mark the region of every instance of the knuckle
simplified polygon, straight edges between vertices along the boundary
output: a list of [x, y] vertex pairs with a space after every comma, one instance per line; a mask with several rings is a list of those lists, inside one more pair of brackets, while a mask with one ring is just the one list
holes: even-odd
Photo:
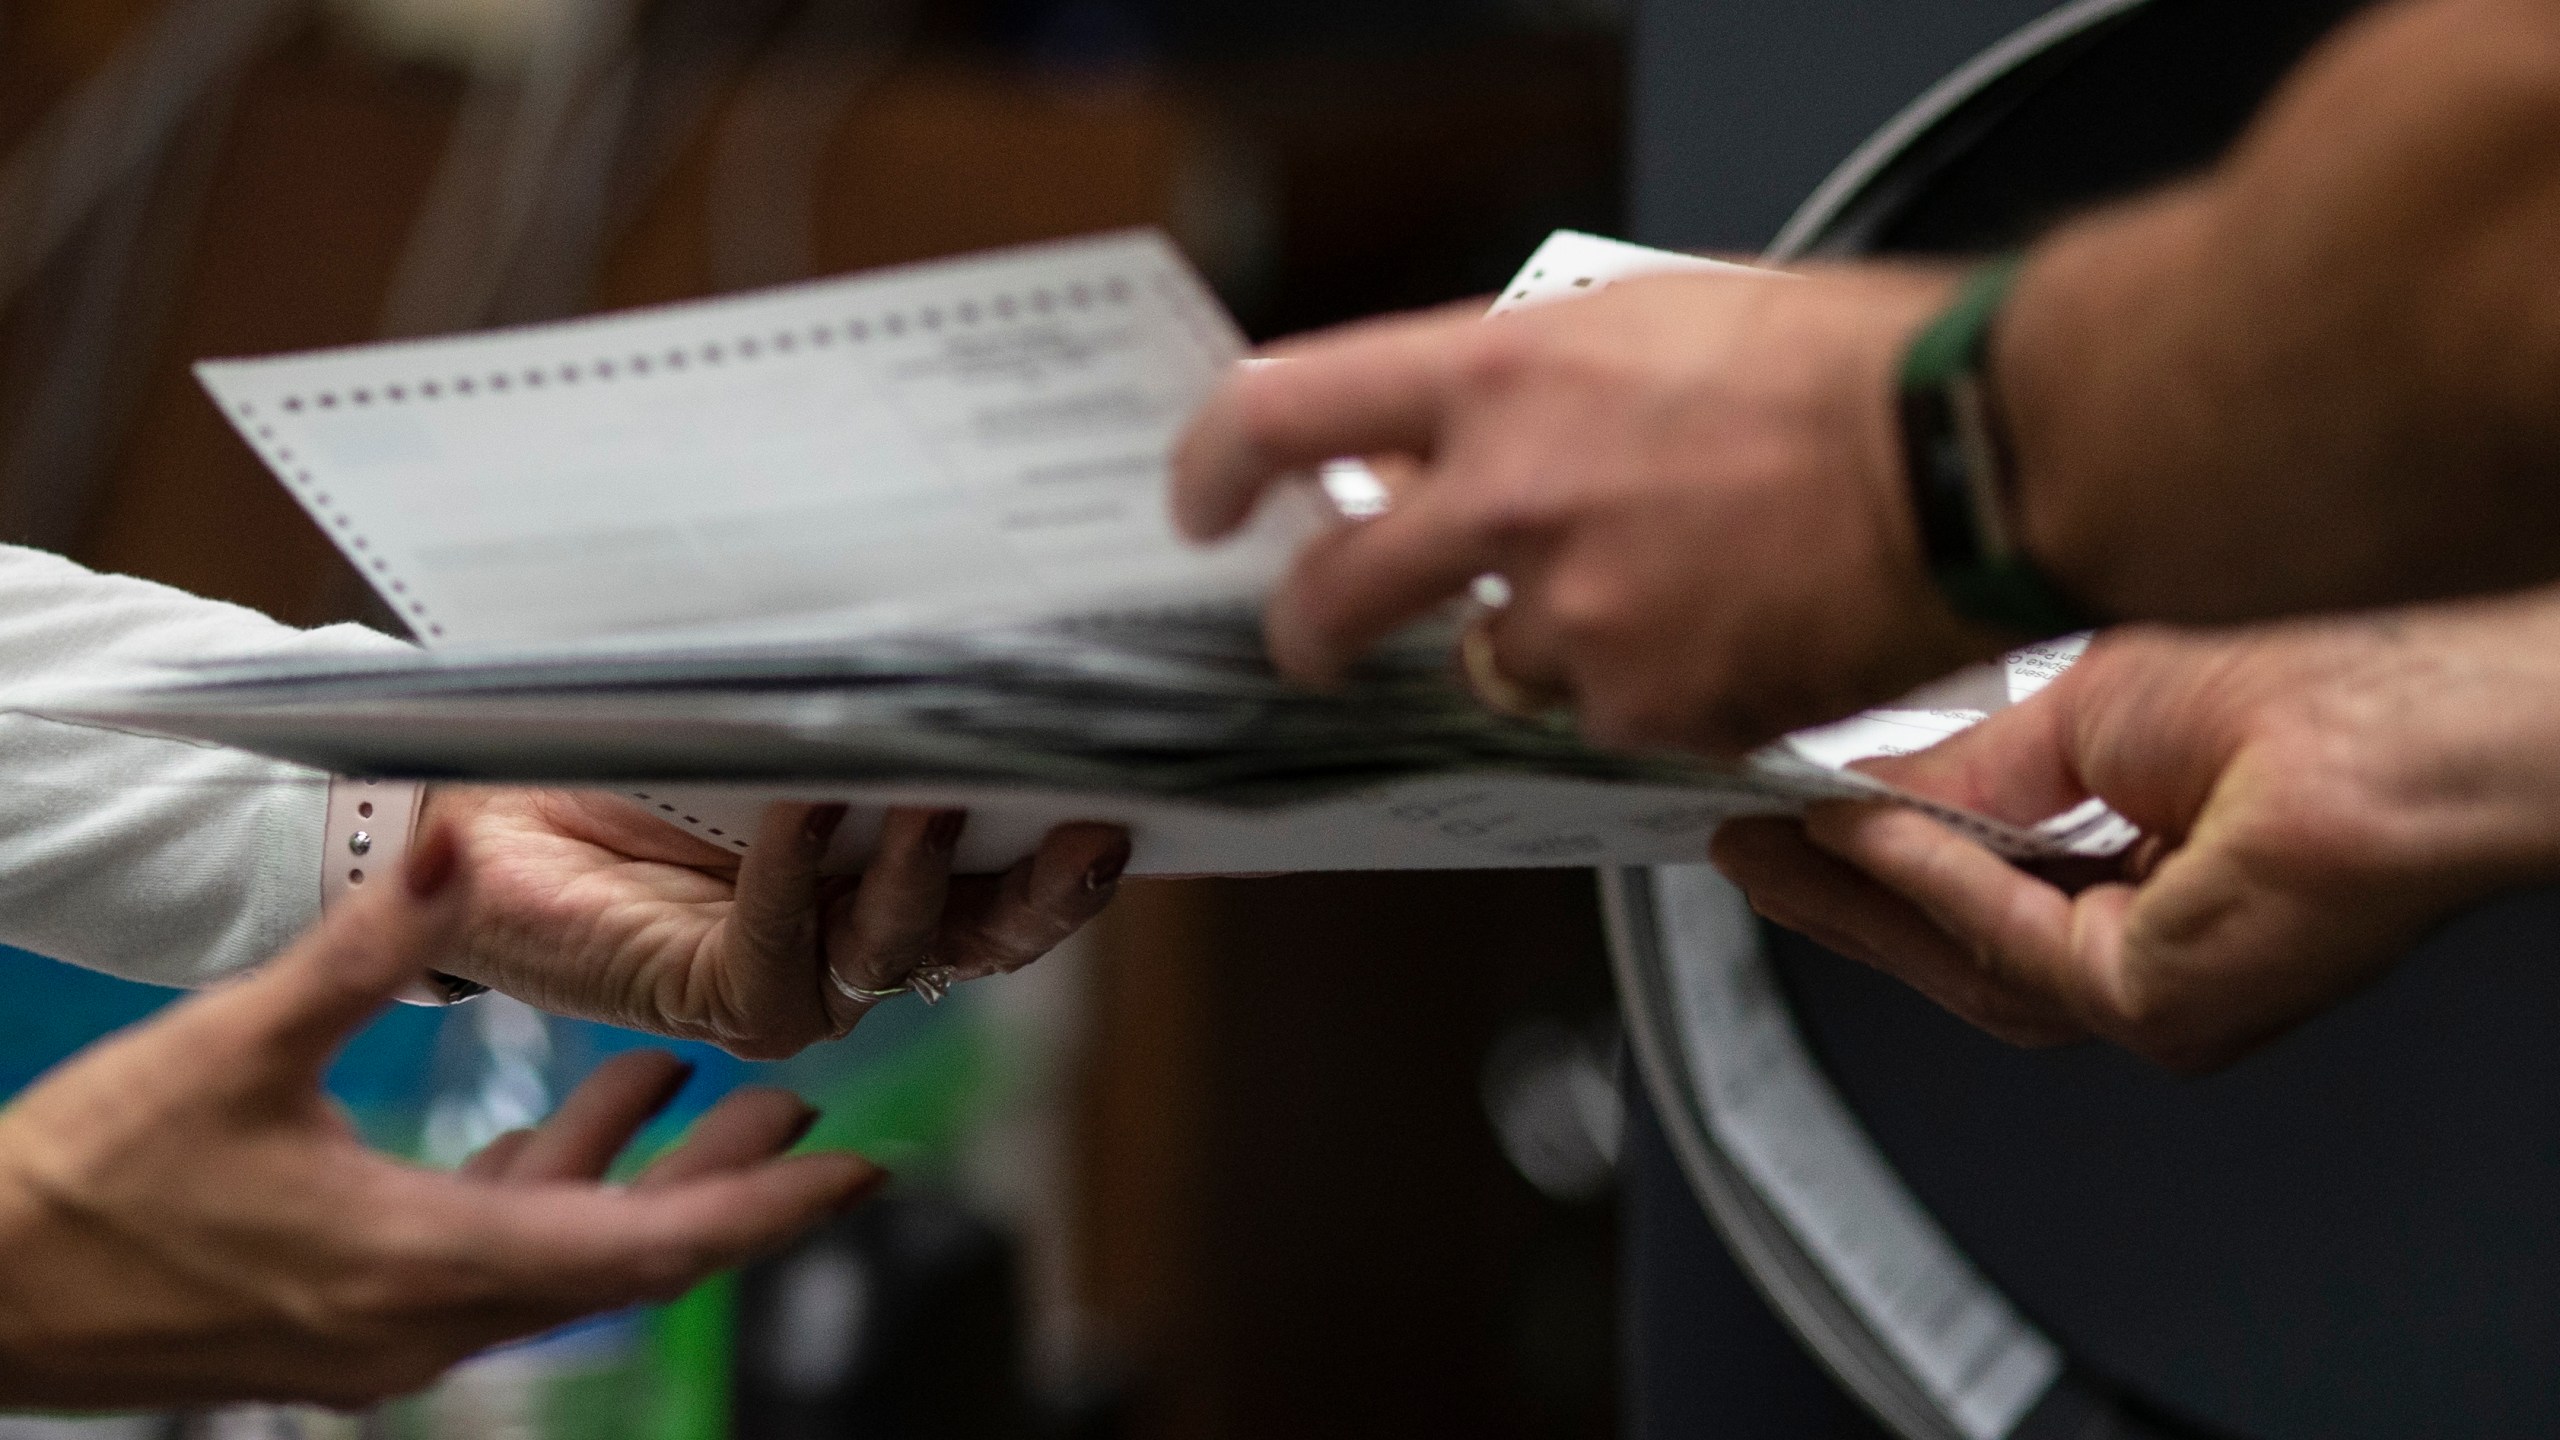
[[1625, 687], [1609, 687], [1577, 696], [1577, 714], [1584, 738], [1602, 749], [1629, 750], [1662, 748], [1683, 739], [1683, 728], [1669, 708], [1656, 697]]
[[300, 1310], [305, 1325], [333, 1338], [357, 1341], [368, 1339], [409, 1317], [432, 1312], [450, 1302], [457, 1287], [457, 1275], [447, 1268], [403, 1263], [385, 1263], [354, 1268], [317, 1287]]
[[706, 1239], [689, 1237], [655, 1245], [636, 1257], [627, 1277], [636, 1293], [651, 1299], [671, 1298], [686, 1292], [704, 1276], [720, 1268], [722, 1259], [717, 1247]]
[[2175, 1009], [2163, 986], [2127, 967], [2105, 970], [2092, 977], [2085, 992], [2076, 997], [2085, 1023], [2125, 1048], [2148, 1055], [2153, 1048], [2173, 1043], [2179, 1031]]
[[1054, 920], [1038, 921], [1036, 932], [1011, 936], [996, 946], [990, 958], [995, 968], [1002, 973], [1011, 973], [1026, 968], [1044, 957], [1063, 940], [1071, 927], [1066, 927]]
[[2226, 1021], [2213, 1013], [2208, 1003], [2185, 987], [2156, 978], [2125, 974], [2113, 977], [2097, 1001], [2102, 1013], [2087, 1017], [2090, 1029], [2137, 1057], [2176, 1074], [2203, 1074], [2230, 1062], [2240, 1051]]
[[1585, 566], [1564, 566], [1549, 576], [1539, 595], [1540, 608], [1548, 624], [1564, 639], [1585, 644], [1617, 632], [1623, 625], [1629, 608], [1621, 581]]
[[1579, 731], [1588, 742], [1601, 749], [1625, 749], [1641, 744], [1650, 724], [1639, 709], [1630, 705], [1619, 692], [1605, 690], [1578, 695], [1575, 714]]
[[802, 1004], [761, 1006], [751, 1013], [734, 1014], [692, 1037], [708, 1041], [738, 1059], [761, 1062], [789, 1059], [820, 1040], [830, 1038], [826, 1032], [834, 998], [832, 986], [823, 975], [813, 976], [815, 994], [807, 994]]
[[1547, 348], [1534, 326], [1516, 323], [1499, 323], [1480, 326], [1462, 344], [1456, 357], [1455, 378], [1463, 391], [1478, 393], [1497, 393], [1512, 388], [1544, 366]]
[[832, 990], [823, 975], [812, 974], [814, 994], [805, 990], [748, 1004], [723, 1006], [710, 1023], [690, 1027], [684, 1038], [704, 1040], [741, 1059], [755, 1061], [786, 1060], [827, 1036], [825, 1026]]
[[1079, 880], [1074, 890], [1060, 900], [1031, 907], [1002, 928], [996, 937], [995, 958], [1005, 969], [1019, 969], [1047, 955], [1078, 932], [1108, 898], [1088, 892]]
[[795, 1033], [760, 1033], [726, 1037], [721, 1047], [738, 1059], [760, 1063], [785, 1061], [795, 1057], [826, 1036]]
[[1279, 382], [1283, 377], [1274, 374], [1258, 383], [1242, 383], [1233, 392], [1233, 416], [1236, 434], [1251, 453], [1261, 453], [1288, 448], [1294, 437], [1304, 432], [1312, 418], [1310, 408], [1295, 386]]
[[2280, 889], [2353, 883], [2394, 870], [2413, 846], [2404, 809], [2370, 802], [2350, 771], [2322, 765], [2323, 779], [2317, 784], [2276, 783], [2257, 788], [2253, 803], [2232, 818], [2224, 844], [2241, 873], [2260, 884]]
[[338, 1408], [361, 1409], [426, 1389], [463, 1357], [444, 1353], [444, 1347], [404, 1347], [386, 1354], [370, 1364], [358, 1367], [347, 1388], [350, 1394], [334, 1403]]
[[435, 1315], [504, 1296], [504, 1280], [478, 1259], [469, 1245], [423, 1218], [393, 1214], [364, 1238], [361, 1257], [341, 1264], [315, 1284], [297, 1293], [296, 1304], [303, 1322], [325, 1336], [352, 1343], [368, 1343]]
[[1620, 684], [1576, 691], [1577, 714], [1584, 737], [1600, 748], [1622, 750], [1683, 750], [1714, 756], [1739, 756], [1766, 738], [1765, 721], [1755, 709], [1733, 698], [1696, 702], [1657, 679], [1645, 685]]
[[386, 1380], [377, 1383], [370, 1374], [360, 1372], [354, 1367], [341, 1365], [329, 1378], [313, 1380], [297, 1387], [298, 1392], [293, 1398], [305, 1403], [341, 1413], [361, 1412], [396, 1397], [401, 1393]]
[[1570, 500], [1558, 486], [1515, 475], [1483, 487], [1476, 503], [1480, 528], [1497, 542], [1514, 543], [1550, 536], [1562, 529], [1569, 520]]
[[901, 917], [869, 927], [857, 934], [847, 948], [840, 969], [861, 977], [857, 982], [867, 988], [882, 988], [892, 984], [924, 959], [940, 929], [940, 915], [929, 912], [920, 915]]

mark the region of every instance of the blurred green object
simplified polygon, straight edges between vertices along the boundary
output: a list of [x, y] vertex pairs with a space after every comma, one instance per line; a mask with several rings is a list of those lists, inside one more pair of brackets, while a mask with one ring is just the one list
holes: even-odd
[[[821, 1108], [823, 1118], [799, 1147], [800, 1151], [853, 1150], [896, 1172], [930, 1171], [946, 1165], [998, 1087], [995, 1047], [964, 1001], [933, 1009], [910, 1001], [878, 1011], [854, 1039], [814, 1050], [773, 1068], [772, 1078]], [[651, 1440], [727, 1440], [731, 1435], [737, 1284], [735, 1275], [723, 1275], [657, 1312], [650, 1328], [652, 1386], [660, 1401]], [[880, 1031], [867, 1046], [859, 1039], [875, 1025]]]
[[837, 1045], [815, 1049], [777, 1067], [775, 1078], [821, 1109], [822, 1117], [802, 1146], [802, 1150], [853, 1150], [896, 1172], [938, 1168], [949, 1159], [1000, 1088], [995, 1046], [963, 995], [936, 1009], [907, 999], [881, 1011], [870, 1024], [908, 1020], [885, 1046], [859, 1047], [861, 1034]]
[[653, 1378], [659, 1409], [649, 1433], [653, 1440], [729, 1440], [734, 1372], [733, 1342], [737, 1288], [736, 1276], [724, 1274], [655, 1312], [650, 1329]]

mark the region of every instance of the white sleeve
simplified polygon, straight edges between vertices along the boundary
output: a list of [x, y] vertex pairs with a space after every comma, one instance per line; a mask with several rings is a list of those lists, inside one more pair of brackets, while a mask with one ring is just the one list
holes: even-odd
[[[12, 714], [0, 714], [0, 942], [132, 979], [195, 986], [265, 960], [289, 942], [318, 915], [327, 775], [237, 752]], [[75, 680], [173, 660], [282, 652], [378, 650], [403, 643], [356, 625], [299, 631], [254, 612], [130, 578], [101, 575], [42, 552], [0, 545], [0, 689]]]

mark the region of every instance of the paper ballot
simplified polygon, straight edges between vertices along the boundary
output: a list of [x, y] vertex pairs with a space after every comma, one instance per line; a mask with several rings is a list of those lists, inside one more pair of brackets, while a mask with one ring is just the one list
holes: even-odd
[[[1839, 766], [1861, 755], [1915, 747], [2007, 701], [2010, 680], [1992, 671], [1727, 766], [1589, 750], [1564, 727], [1492, 716], [1450, 678], [1446, 631], [1425, 626], [1391, 643], [1348, 690], [1320, 695], [1281, 683], [1260, 657], [1258, 604], [1301, 539], [1385, 500], [1356, 464], [1283, 492], [1235, 542], [1203, 551], [1180, 542], [1166, 515], [1168, 452], [1190, 414], [1245, 352], [1237, 328], [1162, 236], [1128, 232], [635, 313], [479, 335], [200, 366], [215, 403], [423, 642], [417, 655], [276, 663], [251, 656], [43, 704], [51, 713], [235, 745], [351, 773], [613, 786], [717, 843], [747, 849], [758, 806], [774, 797], [855, 801], [839, 861], [858, 861], [879, 806], [969, 805], [963, 866], [1001, 867], [1064, 819], [1129, 823], [1137, 873], [1634, 863], [1696, 859], [1720, 819], [1883, 790]], [[1634, 274], [1712, 263], [1561, 233], [1536, 253], [1496, 309], [1570, 297]], [[2088, 848], [2103, 826], [2024, 831], [1936, 810], [2013, 853]]]

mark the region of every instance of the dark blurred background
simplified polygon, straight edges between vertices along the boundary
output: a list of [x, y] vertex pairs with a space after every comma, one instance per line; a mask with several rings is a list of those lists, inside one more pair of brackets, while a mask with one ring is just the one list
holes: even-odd
[[[195, 390], [190, 361], [539, 320], [1127, 225], [1168, 229], [1258, 337], [1491, 291], [1551, 228], [1620, 228], [1625, 22], [1613, 0], [340, 0], [0, 0], [0, 535], [307, 623], [387, 616]], [[919, 1148], [899, 1207], [657, 1329], [644, 1363], [712, 1375], [646, 1433], [1076, 1434], [1100, 1437], [1603, 1436], [1614, 1430], [1614, 1034], [1589, 876], [1565, 872], [1142, 884], [1049, 979], [986, 1000], [994, 1072], [1019, 1048], [1052, 1058], [1017, 1075], [1019, 1094], [956, 1120], [986, 1133]], [[152, 996], [96, 993], [47, 1009], [60, 967], [8, 960], [26, 1018], [0, 1025], [0, 1057], [22, 1074], [80, 1039], [60, 1017], [136, 1014]], [[557, 1071], [626, 1041], [547, 1037], [513, 1019], [435, 1038], [403, 1030], [376, 1068], [535, 1053]], [[907, 1328], [893, 1371], [929, 1394], [833, 1401], [780, 1394], [790, 1376], [831, 1375], [807, 1347], [887, 1345], [878, 1312]], [[266, 1418], [276, 1433], [583, 1433], [555, 1419], [498, 1428], [465, 1404], [430, 1422]], [[438, 1159], [427, 1122], [374, 1128]], [[929, 1086], [932, 1065], [855, 1085]]]

